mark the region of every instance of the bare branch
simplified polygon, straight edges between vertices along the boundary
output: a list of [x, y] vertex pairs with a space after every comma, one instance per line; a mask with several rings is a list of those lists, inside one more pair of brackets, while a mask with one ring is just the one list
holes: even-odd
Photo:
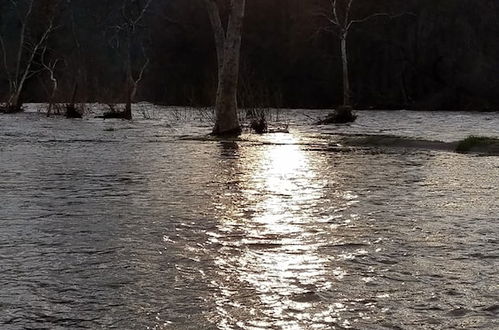
[[[22, 58], [25, 41], [26, 31], [28, 20], [32, 12], [34, 1], [35, 0], [31, 0], [29, 3], [28, 9], [24, 17], [25, 18], [21, 18], [21, 24], [22, 24], [20, 36], [19, 46], [18, 50], [16, 66], [15, 77], [16, 83], [19, 79], [20, 69]], [[11, 1], [17, 8], [17, 4], [15, 1], [11, 0]]]
[[330, 0], [331, 2], [332, 8], [334, 19], [334, 20], [333, 24], [338, 25], [339, 25], [339, 21], [337, 11], [337, 0]]
[[344, 26], [348, 26], [349, 25], [350, 15], [351, 8], [353, 1], [354, 0], [348, 0], [347, 6], [345, 10]]
[[152, 1], [153, 0], [147, 0], [147, 1], [143, 8], [141, 12], [138, 16], [133, 22], [133, 26], [135, 26], [140, 22], [147, 11]]
[[353, 25], [358, 23], [362, 23], [370, 20], [377, 17], [388, 17], [386, 18], [392, 19], [400, 17], [406, 15], [417, 16], [413, 13], [409, 12], [403, 12], [405, 13], [395, 14], [397, 15], [392, 15], [388, 13], [375, 13], [365, 17], [361, 19], [355, 20], [350, 21], [347, 27], [347, 31]]
[[31, 68], [34, 59], [40, 48], [43, 44], [48, 38], [50, 34], [54, 29], [53, 22], [52, 18], [49, 25], [32, 50], [29, 58], [27, 62], [26, 67], [23, 74], [20, 79], [16, 79], [17, 89], [21, 89], [27, 79], [31, 78], [35, 74], [44, 70], [38, 70], [31, 73]]
[[8, 65], [7, 54], [6, 48], [5, 47], [5, 43], [2, 35], [0, 33], [0, 43], [1, 49], [3, 56], [3, 61], [4, 69], [6, 73], [9, 83], [10, 84], [12, 84], [12, 80]]
[[26, 76], [24, 79], [24, 80], [28, 80], [34, 76], [35, 76], [39, 73], [45, 70], [43, 69], [37, 69], [39, 70], [30, 71]]
[[142, 81], [144, 73], [148, 66], [150, 62], [150, 60], [151, 59], [147, 58], [141, 69], [138, 77], [135, 81], [136, 84], [138, 84]]

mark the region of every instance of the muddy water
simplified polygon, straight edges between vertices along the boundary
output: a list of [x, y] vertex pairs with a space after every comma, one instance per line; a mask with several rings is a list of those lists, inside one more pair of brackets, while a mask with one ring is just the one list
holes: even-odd
[[[321, 128], [298, 124], [311, 113], [293, 112], [283, 114], [291, 124], [291, 134], [270, 134], [263, 137], [243, 136], [243, 141], [208, 141], [191, 138], [210, 131], [204, 114], [156, 109], [153, 120], [120, 121], [48, 119], [36, 113], [0, 117], [0, 329], [108, 329], [484, 329], [498, 328], [499, 292], [497, 272], [499, 268], [499, 158], [470, 156], [434, 151], [409, 151], [333, 153], [321, 147], [333, 138]], [[388, 113], [368, 113], [353, 127], [336, 129], [344, 133], [364, 131], [391, 132], [452, 140], [469, 133], [496, 134], [498, 115], [461, 114], [468, 120], [442, 113], [428, 114], [429, 122], [417, 126], [413, 120], [422, 113], [396, 112]]]

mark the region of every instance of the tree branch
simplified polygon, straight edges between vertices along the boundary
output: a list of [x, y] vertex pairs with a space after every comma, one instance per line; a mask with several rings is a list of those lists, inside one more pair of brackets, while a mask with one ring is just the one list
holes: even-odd
[[[18, 51], [17, 58], [15, 75], [15, 79], [16, 83], [17, 83], [19, 79], [20, 69], [22, 58], [25, 40], [25, 36], [26, 32], [27, 22], [31, 14], [33, 7], [34, 0], [31, 0], [29, 3], [28, 9], [25, 15], [21, 20], [21, 24], [22, 24]], [[11, 1], [17, 8], [17, 4], [15, 1], [11, 0]]]
[[337, 25], [337, 26], [339, 25], [339, 21], [337, 11], [337, 0], [330, 0], [332, 7], [333, 15], [334, 19], [333, 24]]
[[133, 22], [133, 26], [135, 26], [140, 22], [147, 11], [152, 1], [153, 0], [147, 0], [147, 1], [143, 8], [142, 9], [141, 13], [138, 16]]
[[375, 13], [367, 16], [361, 19], [355, 20], [350, 21], [347, 27], [347, 31], [353, 25], [358, 23], [362, 23], [377, 17], [386, 17], [390, 19], [392, 19], [400, 17], [406, 15], [417, 16], [413, 13], [409, 12], [406, 12], [395, 15], [392, 15], [388, 13]]

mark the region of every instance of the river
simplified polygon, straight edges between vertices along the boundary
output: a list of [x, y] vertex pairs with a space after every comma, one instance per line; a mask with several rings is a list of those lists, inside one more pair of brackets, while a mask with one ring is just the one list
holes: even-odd
[[338, 128], [313, 126], [309, 123], [322, 113], [315, 111], [279, 111], [280, 120], [289, 124], [290, 134], [244, 135], [239, 141], [218, 141], [202, 138], [211, 127], [204, 110], [153, 107], [143, 104], [132, 123], [120, 120], [47, 118], [35, 110], [41, 105], [31, 105], [27, 113], [0, 116], [0, 329], [461, 329], [499, 329], [499, 157], [485, 157], [430, 150], [364, 150], [332, 153], [326, 146], [334, 142], [334, 134], [392, 134], [453, 142], [470, 134], [499, 136], [499, 114], [436, 112], [360, 112], [357, 124]]

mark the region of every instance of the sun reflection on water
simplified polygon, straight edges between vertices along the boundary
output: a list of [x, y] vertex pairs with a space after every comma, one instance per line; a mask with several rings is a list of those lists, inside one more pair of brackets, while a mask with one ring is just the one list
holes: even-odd
[[[297, 139], [290, 134], [274, 136], [273, 143], [260, 147], [251, 149], [239, 165], [244, 169], [245, 177], [237, 183], [240, 190], [240, 201], [248, 216], [243, 220], [226, 219], [220, 222], [220, 231], [225, 233], [239, 231], [240, 239], [239, 243], [240, 253], [228, 253], [215, 261], [223, 271], [237, 276], [237, 282], [255, 292], [252, 304], [258, 308], [249, 308], [244, 317], [241, 316], [238, 326], [250, 329], [260, 329], [275, 326], [287, 329], [301, 329], [313, 324], [315, 328], [329, 328], [333, 320], [332, 316], [339, 312], [341, 308], [333, 304], [324, 309], [314, 308], [321, 301], [320, 292], [331, 288], [328, 266], [329, 258], [318, 253], [318, 248], [324, 243], [319, 238], [317, 225], [322, 220], [314, 214], [318, 202], [323, 196], [325, 180], [319, 177], [306, 153], [298, 143]], [[218, 304], [219, 310], [219, 327], [229, 329], [231, 314], [227, 309], [227, 302], [236, 300], [226, 289]], [[221, 242], [227, 246], [235, 242]], [[216, 283], [219, 286], [235, 285]], [[216, 238], [219, 243], [224, 238]]]

